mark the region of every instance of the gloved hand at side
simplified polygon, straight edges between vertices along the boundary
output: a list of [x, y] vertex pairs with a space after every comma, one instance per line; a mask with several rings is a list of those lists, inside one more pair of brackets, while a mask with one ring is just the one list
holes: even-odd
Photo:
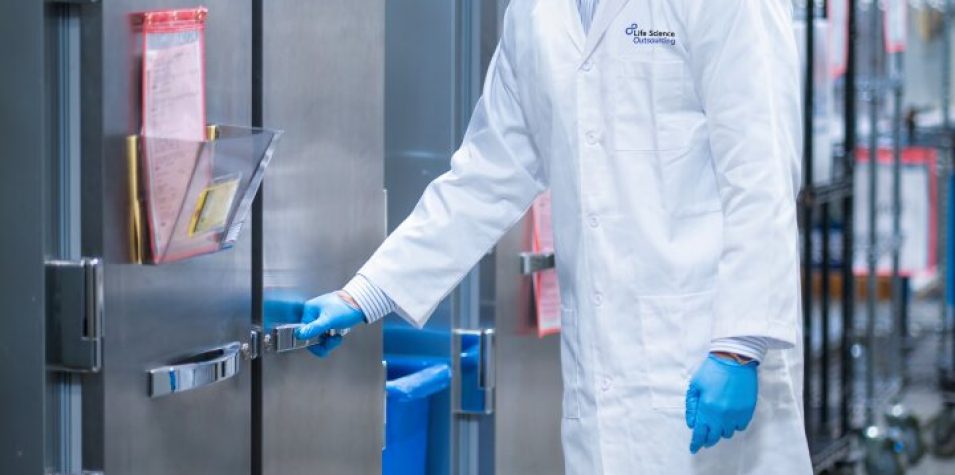
[[712, 447], [723, 437], [730, 439], [736, 431], [744, 431], [752, 419], [756, 406], [758, 389], [757, 374], [757, 361], [741, 363], [727, 357], [710, 354], [692, 378], [686, 397], [686, 422], [689, 428], [693, 430], [690, 451], [695, 454], [703, 447]]
[[[366, 321], [364, 315], [357, 305], [348, 302], [342, 297], [351, 298], [338, 292], [325, 294], [305, 302], [301, 323], [305, 324], [301, 328], [297, 329], [295, 335], [297, 339], [305, 340], [322, 335], [332, 330], [345, 330]], [[324, 357], [340, 345], [343, 337], [339, 335], [331, 336], [325, 335], [318, 344], [310, 346], [309, 350], [317, 356]]]

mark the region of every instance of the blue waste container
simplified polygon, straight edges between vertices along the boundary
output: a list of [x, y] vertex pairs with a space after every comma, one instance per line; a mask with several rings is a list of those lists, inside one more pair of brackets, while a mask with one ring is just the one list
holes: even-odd
[[386, 357], [387, 366], [386, 447], [383, 452], [382, 471], [383, 475], [424, 475], [426, 471], [430, 402], [431, 396], [447, 388], [452, 380], [449, 364], [431, 359], [403, 357]]

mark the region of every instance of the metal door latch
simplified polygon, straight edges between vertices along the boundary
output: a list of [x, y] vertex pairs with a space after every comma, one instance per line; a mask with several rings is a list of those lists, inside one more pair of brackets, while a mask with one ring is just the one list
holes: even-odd
[[250, 336], [250, 342], [241, 344], [241, 351], [246, 360], [251, 360], [257, 358], [264, 352], [275, 353], [283, 353], [303, 349], [321, 342], [321, 338], [332, 336], [344, 336], [350, 333], [351, 329], [341, 330], [332, 330], [322, 335], [306, 340], [301, 340], [295, 337], [295, 331], [304, 324], [285, 324], [276, 326], [267, 332], [259, 328], [253, 329]]
[[51, 260], [45, 263], [46, 274], [47, 336], [47, 365], [52, 369], [70, 372], [98, 372], [102, 364], [103, 316], [103, 267], [101, 259], [91, 258], [83, 258], [76, 261]]
[[521, 268], [521, 273], [524, 275], [530, 275], [548, 269], [554, 268], [556, 263], [554, 253], [539, 253], [525, 252], [520, 254]]
[[306, 340], [301, 340], [295, 337], [295, 331], [304, 324], [286, 324], [273, 327], [270, 333], [266, 335], [265, 346], [268, 350], [277, 353], [281, 353], [303, 349], [321, 342], [321, 339], [331, 336], [344, 336], [350, 332], [350, 330], [332, 330], [322, 335]]

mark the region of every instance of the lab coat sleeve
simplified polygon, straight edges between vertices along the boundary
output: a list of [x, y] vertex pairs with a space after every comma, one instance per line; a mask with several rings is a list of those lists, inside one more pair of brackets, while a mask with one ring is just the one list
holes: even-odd
[[771, 348], [788, 348], [796, 343], [800, 323], [798, 237], [795, 201], [800, 180], [801, 104], [799, 62], [793, 30], [791, 0], [687, 0], [688, 48], [693, 79], [705, 113], [724, 219], [722, 252], [717, 277], [713, 339], [733, 337], [763, 337], [769, 340]]
[[461, 146], [451, 159], [451, 169], [428, 186], [410, 216], [389, 236], [359, 272], [394, 301], [397, 313], [416, 327], [423, 326], [439, 302], [454, 288], [501, 236], [521, 218], [534, 199], [545, 187], [545, 181], [518, 97], [514, 65], [509, 49], [507, 27], [490, 65], [482, 95], [477, 104]]

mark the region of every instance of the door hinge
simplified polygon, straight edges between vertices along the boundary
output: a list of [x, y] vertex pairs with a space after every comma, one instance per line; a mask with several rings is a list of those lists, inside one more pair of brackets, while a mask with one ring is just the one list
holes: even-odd
[[75, 261], [53, 260], [46, 262], [47, 367], [59, 371], [86, 373], [100, 371], [102, 363], [103, 317], [103, 265], [101, 260], [96, 258], [82, 258]]

